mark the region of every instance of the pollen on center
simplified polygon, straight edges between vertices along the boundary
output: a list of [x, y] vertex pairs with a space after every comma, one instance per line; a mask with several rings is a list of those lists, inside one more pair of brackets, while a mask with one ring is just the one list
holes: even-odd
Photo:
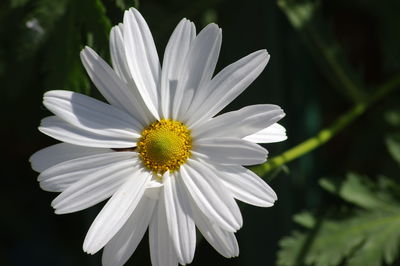
[[151, 124], [142, 131], [140, 140], [137, 145], [140, 157], [144, 165], [150, 170], [158, 174], [162, 174], [168, 170], [171, 172], [178, 170], [181, 165], [184, 164], [191, 154], [192, 144], [192, 140], [189, 129], [182, 123], [177, 121], [166, 119], [162, 119]]

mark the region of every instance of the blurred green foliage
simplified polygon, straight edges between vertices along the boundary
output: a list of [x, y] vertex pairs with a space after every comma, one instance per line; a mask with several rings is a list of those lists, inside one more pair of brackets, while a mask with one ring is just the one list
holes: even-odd
[[[280, 241], [277, 264], [282, 266], [297, 265], [315, 265], [319, 266], [332, 265], [377, 266], [385, 264], [391, 265], [399, 262], [398, 258], [400, 246], [400, 185], [394, 180], [381, 175], [374, 181], [367, 176], [349, 173], [346, 180], [320, 179], [318, 183], [327, 190], [344, 201], [314, 213], [304, 212], [294, 216], [294, 221], [308, 230], [305, 232], [293, 231], [291, 236], [285, 237]], [[386, 93], [382, 87], [370, 93], [371, 89], [366, 88], [367, 80], [360, 82], [360, 75], [352, 70], [351, 66], [345, 59], [343, 50], [339, 48], [338, 42], [332, 37], [332, 33], [322, 19], [319, 1], [302, 1], [280, 0], [279, 3], [289, 20], [302, 37], [326, 75], [336, 87], [346, 92], [348, 97], [358, 106], [367, 106]], [[400, 136], [396, 133], [386, 136], [386, 147], [395, 161], [400, 162]], [[386, 120], [393, 126], [398, 125], [399, 114], [395, 111], [387, 111]]]
[[390, 265], [394, 263], [398, 257], [400, 246], [400, 185], [389, 178], [380, 176], [376, 182], [372, 182], [369, 177], [350, 173], [344, 181], [336, 182], [330, 179], [320, 179], [320, 185], [326, 190], [350, 204], [343, 203], [333, 209], [326, 210], [324, 214], [312, 214], [308, 212], [298, 214], [293, 219], [298, 223], [309, 230], [303, 234], [295, 230], [291, 236], [283, 238], [280, 242], [281, 249], [278, 254], [278, 265], [315, 265], [322, 266], [347, 265], [362, 266], [366, 265], [377, 266], [386, 263]]
[[[3, 168], [3, 182], [0, 192], [0, 206], [4, 215], [0, 222], [3, 231], [0, 253], [0, 265], [66, 265], [99, 265], [100, 255], [86, 256], [80, 248], [86, 231], [101, 206], [66, 216], [54, 216], [50, 204], [53, 194], [41, 191], [27, 160], [32, 153], [55, 142], [37, 132], [40, 119], [50, 114], [41, 106], [41, 96], [46, 90], [61, 89], [73, 90], [101, 98], [83, 69], [79, 57], [80, 50], [88, 44], [109, 62], [108, 38], [110, 27], [122, 21], [123, 11], [132, 6], [138, 7], [148, 22], [155, 38], [160, 57], [171, 32], [181, 18], [186, 17], [194, 21], [198, 31], [207, 23], [216, 22], [222, 27], [224, 36], [218, 69], [257, 49], [268, 49], [272, 57], [266, 70], [227, 110], [236, 109], [253, 103], [275, 103], [283, 107], [288, 116], [282, 120], [289, 137], [286, 142], [267, 146], [272, 157], [283, 159], [265, 177], [277, 192], [279, 199], [275, 207], [264, 209], [240, 205], [245, 219], [244, 228], [237, 233], [241, 251], [240, 258], [227, 260], [213, 251], [205, 241], [199, 242], [193, 265], [363, 265], [395, 265], [399, 264], [400, 194], [398, 179], [400, 159], [400, 94], [398, 88], [400, 69], [400, 1], [352, 0], [280, 0], [276, 1], [250, 0], [245, 2], [237, 0], [145, 0], [34, 0], [2, 0], [0, 4], [0, 81], [3, 121], [0, 137], [4, 141], [2, 149], [7, 158]], [[129, 264], [149, 265], [148, 244], [144, 239]], [[347, 179], [319, 178], [323, 176], [343, 176], [347, 174]], [[312, 145], [307, 147], [305, 140], [311, 140]], [[285, 151], [292, 155], [288, 161]]]

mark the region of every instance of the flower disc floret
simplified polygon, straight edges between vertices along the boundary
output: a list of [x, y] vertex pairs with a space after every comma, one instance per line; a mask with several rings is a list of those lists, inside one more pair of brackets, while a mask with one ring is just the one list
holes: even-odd
[[166, 119], [162, 119], [151, 124], [142, 131], [140, 140], [137, 145], [141, 160], [146, 167], [157, 174], [162, 174], [168, 171], [172, 172], [178, 170], [181, 165], [184, 164], [191, 154], [192, 140], [189, 129], [182, 122]]

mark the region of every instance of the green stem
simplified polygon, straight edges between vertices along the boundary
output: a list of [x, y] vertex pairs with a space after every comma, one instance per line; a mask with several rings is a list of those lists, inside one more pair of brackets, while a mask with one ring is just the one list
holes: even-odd
[[317, 148], [332, 139], [335, 135], [346, 127], [362, 114], [373, 104], [381, 99], [396, 88], [400, 83], [400, 74], [379, 87], [376, 93], [371, 96], [368, 101], [356, 104], [355, 106], [343, 115], [338, 118], [332, 125], [322, 130], [315, 136], [307, 140], [284, 152], [280, 155], [272, 158], [266, 163], [252, 168], [250, 169], [260, 176], [263, 176], [267, 173]]

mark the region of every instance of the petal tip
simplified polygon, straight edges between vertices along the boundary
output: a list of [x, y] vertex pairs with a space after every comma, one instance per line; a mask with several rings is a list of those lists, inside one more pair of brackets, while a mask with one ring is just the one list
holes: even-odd
[[83, 247], [83, 251], [88, 254], [90, 255], [94, 255], [97, 251], [95, 251], [92, 249], [91, 249], [86, 245], [84, 244], [86, 244], [84, 241]]
[[60, 215], [68, 213], [70, 213], [60, 208], [55, 208], [57, 207], [51, 206], [55, 209], [54, 212], [55, 214]]

